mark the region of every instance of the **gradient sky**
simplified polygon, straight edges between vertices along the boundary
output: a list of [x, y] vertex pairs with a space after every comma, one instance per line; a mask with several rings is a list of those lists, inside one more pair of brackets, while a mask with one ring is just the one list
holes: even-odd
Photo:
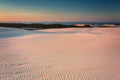
[[0, 22], [6, 22], [10, 21], [12, 22], [17, 21], [15, 22], [23, 21], [21, 22], [27, 21], [38, 22], [61, 21], [72, 21], [89, 22], [120, 22], [120, 0], [0, 0]]

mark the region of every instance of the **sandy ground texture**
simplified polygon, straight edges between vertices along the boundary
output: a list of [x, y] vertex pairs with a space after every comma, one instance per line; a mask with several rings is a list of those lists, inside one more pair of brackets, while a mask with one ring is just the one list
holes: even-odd
[[[31, 32], [27, 31], [10, 29], [0, 28], [0, 36], [3, 35], [0, 39], [0, 80], [120, 80], [120, 32], [120, 28], [84, 28], [79, 29], [75, 28], [61, 29], [51, 29]], [[15, 36], [11, 35], [15, 34]]]

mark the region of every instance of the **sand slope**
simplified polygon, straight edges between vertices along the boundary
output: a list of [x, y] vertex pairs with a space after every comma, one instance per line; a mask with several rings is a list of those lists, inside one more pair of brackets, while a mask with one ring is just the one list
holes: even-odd
[[0, 41], [0, 80], [120, 80], [120, 35], [120, 28], [109, 28], [79, 29], [71, 28], [69, 29], [51, 29], [39, 31], [35, 31], [35, 33], [33, 34], [28, 35], [19, 37], [5, 38], [1, 38]]

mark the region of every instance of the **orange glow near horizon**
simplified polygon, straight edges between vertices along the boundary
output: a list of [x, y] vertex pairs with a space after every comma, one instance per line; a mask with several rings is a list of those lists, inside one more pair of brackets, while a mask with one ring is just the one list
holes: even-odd
[[0, 22], [5, 22], [14, 21], [12, 22], [16, 21], [14, 22], [25, 21], [32, 21], [36, 22], [43, 21], [41, 22], [46, 21], [77, 21], [77, 19], [72, 17], [64, 16], [63, 18], [63, 15], [58, 15], [60, 14], [56, 15], [51, 14], [37, 13], [38, 14], [34, 13], [11, 13], [9, 14], [5, 13], [0, 13]]

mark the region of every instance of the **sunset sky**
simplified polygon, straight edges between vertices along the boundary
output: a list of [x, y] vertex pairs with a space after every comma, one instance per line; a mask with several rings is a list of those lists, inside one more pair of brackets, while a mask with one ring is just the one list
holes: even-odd
[[120, 0], [0, 0], [0, 22], [22, 22], [26, 21], [35, 22], [46, 22], [57, 21], [55, 22], [64, 21], [71, 21], [76, 22], [74, 21], [83, 22], [120, 22]]

